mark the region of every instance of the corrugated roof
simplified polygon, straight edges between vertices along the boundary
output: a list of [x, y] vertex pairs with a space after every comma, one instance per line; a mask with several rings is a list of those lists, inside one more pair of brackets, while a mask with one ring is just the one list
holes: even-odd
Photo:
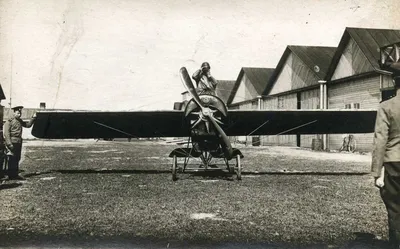
[[380, 48], [384, 46], [392, 44], [400, 41], [400, 30], [386, 29], [353, 28], [349, 27], [345, 29], [345, 30], [331, 64], [328, 71], [326, 78], [328, 80], [331, 78], [337, 65], [344, 50], [350, 38], [352, 38], [359, 47], [375, 70], [379, 71], [380, 67], [378, 62], [380, 58]]
[[[311, 46], [298, 46], [290, 45], [286, 47], [286, 48], [279, 62], [273, 75], [264, 90], [263, 95], [268, 95], [274, 84], [280, 72], [283, 68], [290, 53], [294, 53], [310, 70], [312, 70], [319, 79], [324, 79], [327, 73], [333, 57], [335, 53], [336, 49], [335, 47]], [[315, 71], [317, 65], [319, 70], [319, 72]]]
[[226, 103], [227, 103], [229, 97], [232, 91], [235, 84], [235, 81], [233, 80], [217, 80], [218, 84], [217, 85], [216, 92], [217, 96], [223, 100], [225, 104]]
[[230, 104], [233, 100], [237, 90], [238, 90], [241, 80], [245, 73], [251, 83], [254, 87], [257, 93], [257, 95], [262, 95], [262, 94], [268, 83], [271, 76], [272, 76], [275, 69], [273, 68], [260, 68], [246, 67], [242, 67], [234, 86], [228, 99], [227, 103]]
[[249, 68], [245, 67], [247, 68], [242, 68], [244, 72], [248, 78], [255, 88], [256, 91], [258, 95], [261, 95], [266, 86], [267, 83], [273, 73], [275, 69], [271, 68]]

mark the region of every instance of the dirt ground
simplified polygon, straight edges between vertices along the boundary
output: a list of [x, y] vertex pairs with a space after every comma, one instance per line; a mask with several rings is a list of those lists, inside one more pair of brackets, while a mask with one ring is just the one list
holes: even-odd
[[[295, 248], [382, 248], [387, 238], [386, 215], [383, 204], [369, 174], [370, 164], [370, 155], [318, 152], [298, 148], [280, 147], [248, 147], [237, 145], [243, 154], [243, 180], [238, 182], [235, 176], [224, 174], [178, 174], [179, 178], [175, 183], [171, 179], [169, 153], [178, 146], [161, 142], [136, 141], [132, 142], [118, 142], [87, 140], [74, 141], [29, 141], [25, 143], [21, 168], [25, 181], [5, 181], [0, 187], [0, 247], [95, 248]], [[194, 166], [199, 164], [193, 160]]]

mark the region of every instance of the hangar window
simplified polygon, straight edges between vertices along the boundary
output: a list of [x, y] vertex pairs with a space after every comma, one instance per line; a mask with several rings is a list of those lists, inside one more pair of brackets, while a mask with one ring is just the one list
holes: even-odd
[[345, 109], [360, 109], [360, 103], [352, 103], [350, 104], [345, 104]]

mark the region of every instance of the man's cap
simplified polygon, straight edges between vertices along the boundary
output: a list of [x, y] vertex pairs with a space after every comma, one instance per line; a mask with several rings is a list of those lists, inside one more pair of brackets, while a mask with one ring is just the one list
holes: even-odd
[[203, 62], [201, 65], [202, 70], [204, 68], [206, 68], [211, 69], [210, 64], [207, 62]]
[[15, 106], [10, 109], [14, 110], [12, 111], [21, 110], [25, 107], [21, 106]]

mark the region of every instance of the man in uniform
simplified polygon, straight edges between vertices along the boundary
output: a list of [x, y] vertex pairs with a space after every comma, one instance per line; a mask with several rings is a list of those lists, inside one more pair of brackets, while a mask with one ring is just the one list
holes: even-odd
[[392, 248], [400, 248], [400, 76], [398, 76], [393, 79], [396, 89], [397, 95], [390, 99], [381, 103], [378, 108], [375, 127], [374, 142], [371, 170], [372, 174], [375, 178], [375, 185], [380, 188], [380, 194], [388, 213], [389, 241]]
[[4, 127], [4, 137], [8, 162], [8, 168], [7, 172], [9, 179], [24, 179], [18, 175], [19, 169], [19, 162], [21, 158], [22, 142], [22, 131], [23, 127], [28, 128], [32, 126], [36, 118], [36, 114], [34, 114], [30, 121], [26, 122], [21, 119], [21, 112], [24, 106], [16, 106], [12, 108], [12, 117], [5, 122]]
[[201, 69], [197, 70], [192, 76], [192, 78], [196, 81], [197, 85], [197, 90], [198, 94], [208, 94], [215, 95], [215, 91], [216, 89], [217, 83], [216, 79], [212, 76], [211, 77], [210, 68], [211, 70], [210, 65], [208, 62], [203, 62], [201, 66]]

